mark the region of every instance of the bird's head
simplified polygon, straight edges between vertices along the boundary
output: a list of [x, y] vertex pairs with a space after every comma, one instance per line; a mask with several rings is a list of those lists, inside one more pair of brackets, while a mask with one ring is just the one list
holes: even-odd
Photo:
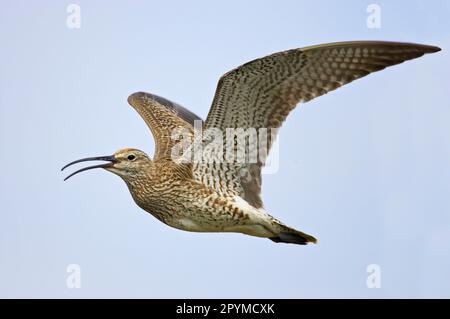
[[152, 162], [148, 156], [144, 152], [137, 149], [127, 148], [126, 149], [122, 149], [116, 152], [112, 155], [104, 156], [90, 157], [77, 160], [66, 165], [61, 169], [63, 170], [74, 164], [87, 161], [106, 161], [107, 163], [86, 167], [76, 171], [65, 178], [64, 180], [66, 180], [78, 173], [95, 168], [103, 168], [121, 177], [126, 181], [140, 175]]

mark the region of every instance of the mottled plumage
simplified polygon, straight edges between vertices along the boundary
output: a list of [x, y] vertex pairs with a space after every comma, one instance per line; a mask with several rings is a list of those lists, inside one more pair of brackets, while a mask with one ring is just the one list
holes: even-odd
[[[281, 52], [249, 62], [223, 75], [219, 82], [211, 109], [204, 123], [198, 116], [179, 105], [158, 96], [147, 93], [135, 93], [128, 98], [128, 102], [134, 107], [148, 125], [156, 141], [156, 148], [153, 160], [141, 151], [133, 149], [120, 150], [111, 156], [83, 159], [69, 164], [95, 159], [106, 160], [110, 163], [93, 167], [102, 167], [120, 176], [127, 184], [135, 202], [162, 222], [179, 229], [198, 232], [238, 232], [254, 236], [269, 238], [276, 242], [302, 244], [317, 242], [315, 238], [285, 225], [265, 212], [260, 196], [261, 186], [261, 172], [266, 156], [259, 157], [256, 162], [227, 162], [225, 156], [208, 148], [208, 143], [198, 135], [201, 131], [194, 129], [194, 121], [204, 125], [203, 129], [219, 129], [224, 132], [227, 128], [256, 129], [259, 138], [262, 133], [258, 129], [279, 129], [291, 110], [299, 103], [306, 102], [375, 71], [440, 50], [436, 47], [416, 44], [366, 41], [328, 44]], [[181, 141], [188, 142], [193, 152], [198, 141], [203, 149], [201, 158], [213, 162], [192, 162], [187, 152], [176, 152]], [[247, 145], [247, 151], [257, 148], [263, 155], [268, 153], [275, 135], [269, 133], [267, 143], [263, 145]], [[224, 140], [223, 149], [229, 147], [236, 148], [244, 137], [235, 134], [231, 143]]]

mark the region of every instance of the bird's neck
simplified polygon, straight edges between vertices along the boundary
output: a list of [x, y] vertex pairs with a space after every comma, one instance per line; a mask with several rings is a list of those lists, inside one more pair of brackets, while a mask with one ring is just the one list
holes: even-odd
[[193, 173], [189, 173], [188, 169], [171, 161], [167, 161], [165, 162], [155, 162], [150, 166], [140, 171], [139, 174], [132, 176], [132, 178], [124, 178], [125, 181], [136, 203], [143, 209], [148, 210], [154, 203], [155, 205], [162, 200], [163, 194], [174, 191], [179, 186], [186, 182]]

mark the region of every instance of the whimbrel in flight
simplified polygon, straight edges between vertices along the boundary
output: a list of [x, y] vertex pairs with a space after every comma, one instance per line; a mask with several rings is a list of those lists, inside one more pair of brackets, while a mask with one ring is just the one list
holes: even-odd
[[[263, 156], [252, 162], [227, 160], [222, 153], [218, 156], [214, 148], [203, 147], [201, 159], [216, 159], [212, 161], [186, 161], [185, 155], [173, 151], [181, 141], [173, 131], [182, 130], [191, 146], [198, 131], [196, 120], [203, 124], [200, 129], [219, 129], [223, 132], [228, 128], [255, 129], [259, 137], [261, 129], [278, 129], [292, 110], [301, 102], [306, 102], [371, 73], [422, 55], [439, 51], [438, 47], [409, 43], [361, 41], [326, 44], [280, 52], [247, 63], [228, 72], [220, 78], [211, 108], [205, 121], [190, 111], [177, 104], [153, 94], [139, 92], [129, 96], [128, 101], [143, 118], [154, 136], [156, 148], [153, 159], [140, 150], [129, 148], [121, 149], [112, 155], [80, 159], [67, 165], [63, 169], [75, 163], [98, 160], [108, 163], [83, 168], [69, 175], [66, 179], [80, 172], [95, 168], [103, 168], [121, 177], [127, 185], [136, 204], [165, 224], [181, 230], [197, 232], [235, 232], [270, 239], [275, 242], [299, 244], [316, 243], [316, 239], [312, 236], [287, 226], [270, 215], [263, 208], [263, 203], [260, 197], [261, 183], [261, 170], [265, 161]], [[243, 137], [236, 134], [229, 140], [223, 141], [223, 147], [235, 149]], [[267, 142], [260, 150], [268, 152], [275, 136], [269, 135]], [[255, 149], [256, 145], [247, 145], [246, 150]], [[246, 172], [246, 178], [242, 178], [242, 171]]]

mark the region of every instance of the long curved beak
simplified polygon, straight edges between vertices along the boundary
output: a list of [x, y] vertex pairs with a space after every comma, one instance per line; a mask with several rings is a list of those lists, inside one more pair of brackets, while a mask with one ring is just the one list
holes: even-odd
[[109, 161], [109, 163], [91, 166], [83, 168], [74, 172], [65, 178], [64, 181], [65, 181], [76, 174], [77, 174], [84, 171], [96, 168], [105, 168], [112, 167], [116, 161], [115, 157], [113, 155], [111, 156], [106, 156], [90, 157], [77, 160], [70, 163], [64, 166], [61, 170], [62, 171], [68, 167], [74, 164], [87, 161], [95, 161], [99, 160], [104, 161]]

